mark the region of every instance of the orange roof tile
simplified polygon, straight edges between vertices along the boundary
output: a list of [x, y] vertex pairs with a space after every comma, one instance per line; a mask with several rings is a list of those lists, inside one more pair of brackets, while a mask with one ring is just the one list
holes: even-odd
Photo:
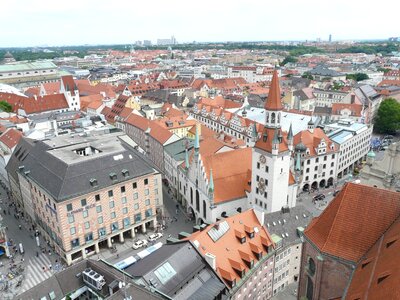
[[[243, 269], [246, 273], [250, 270], [245, 261], [252, 260], [257, 262], [257, 258], [252, 250], [255, 246], [262, 250], [263, 257], [268, 253], [267, 246], [274, 246], [271, 237], [263, 225], [259, 223], [253, 209], [251, 209], [226, 218], [219, 222], [227, 222], [229, 228], [226, 233], [222, 235], [219, 239], [214, 242], [211, 238], [208, 232], [214, 228], [214, 224], [208, 226], [203, 231], [199, 231], [192, 234], [187, 239], [193, 242], [196, 241], [201, 245], [196, 249], [203, 255], [210, 253], [216, 256], [216, 270], [218, 275], [223, 279], [230, 282], [234, 279], [239, 282], [241, 279], [235, 270], [238, 268]], [[242, 244], [236, 234], [237, 231], [244, 232], [244, 226], [255, 227], [259, 230], [255, 233], [253, 239], [246, 235], [246, 241]], [[264, 247], [262, 241], [267, 241], [266, 245]]]
[[[301, 142], [308, 148], [310, 152], [310, 156], [314, 156], [318, 154], [316, 150], [322, 139], [324, 140], [327, 145], [326, 149], [326, 153], [331, 153], [336, 151], [337, 149], [335, 145], [328, 137], [324, 132], [323, 130], [319, 128], [314, 128], [313, 133], [308, 130], [305, 130], [301, 131], [294, 136], [294, 145], [296, 145], [300, 143]], [[333, 149], [331, 148], [333, 145]]]
[[[270, 153], [272, 152], [273, 144], [272, 142], [275, 134], [275, 129], [271, 128], [264, 128], [261, 134], [261, 139], [260, 137], [254, 146]], [[288, 133], [280, 131], [282, 132], [282, 141], [283, 142], [279, 143], [278, 152], [283, 152], [288, 150], [287, 135], [287, 134]], [[264, 140], [264, 134], [266, 134], [266, 140]]]
[[23, 135], [21, 131], [11, 128], [10, 128], [4, 132], [0, 137], [0, 142], [1, 142], [6, 145], [9, 149], [11, 149], [16, 146], [22, 137]]
[[267, 110], [271, 110], [278, 111], [283, 109], [283, 107], [281, 101], [281, 95], [280, 91], [278, 74], [276, 70], [275, 69], [272, 79], [271, 84], [269, 90], [268, 98], [265, 105], [265, 109]]
[[60, 81], [55, 82], [43, 83], [42, 85], [44, 89], [46, 94], [48, 95], [52, 94], [56, 94], [60, 92]]
[[359, 184], [347, 183], [340, 192], [318, 218], [309, 225], [305, 231], [305, 235], [323, 252], [350, 261], [357, 262], [362, 257], [390, 226], [395, 219], [399, 217], [400, 213], [400, 193], [393, 192]]
[[62, 76], [61, 78], [61, 82], [63, 85], [66, 91], [69, 91], [73, 97], [75, 94], [75, 90], [77, 90], [77, 87], [72, 76], [70, 75], [66, 75], [68, 76]]
[[360, 261], [352, 277], [345, 299], [353, 300], [358, 298], [361, 299], [400, 299], [400, 238], [400, 218], [399, 217], [372, 247]]
[[363, 109], [363, 105], [359, 104], [347, 104], [337, 103], [333, 103], [332, 106], [332, 114], [335, 115], [339, 115], [340, 113], [343, 109], [347, 109], [351, 111], [352, 112], [352, 116], [361, 117], [362, 109]]

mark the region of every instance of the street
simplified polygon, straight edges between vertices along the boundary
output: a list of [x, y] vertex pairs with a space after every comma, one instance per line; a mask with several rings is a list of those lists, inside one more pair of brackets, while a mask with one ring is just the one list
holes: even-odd
[[[41, 248], [37, 246], [36, 239], [30, 224], [25, 221], [21, 214], [18, 215], [17, 211], [8, 198], [7, 193], [4, 187], [0, 186], [0, 208], [0, 222], [4, 228], [9, 241], [13, 243], [9, 247], [12, 257], [8, 258], [5, 254], [0, 257], [0, 289], [2, 292], [2, 299], [11, 299], [16, 295], [38, 284], [48, 278], [55, 272], [62, 269], [61, 260], [55, 253], [50, 250], [40, 236], [39, 238]], [[20, 253], [19, 244], [22, 244], [23, 249], [23, 253]]]

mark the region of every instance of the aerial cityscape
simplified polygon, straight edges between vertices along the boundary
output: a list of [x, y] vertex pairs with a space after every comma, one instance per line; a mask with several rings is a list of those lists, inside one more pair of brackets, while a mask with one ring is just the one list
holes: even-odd
[[400, 5], [385, 0], [377, 5], [352, 3], [339, 0], [331, 8], [317, 1], [287, 3], [206, 1], [199, 3], [157, 1], [139, 4], [133, 1], [72, 1], [63, 3], [41, 0], [34, 5], [28, 1], [17, 0], [5, 5], [0, 23], [3, 29], [0, 44], [0, 300], [55, 300], [98, 299], [117, 300], [196, 299], [329, 300], [400, 299], [400, 28], [397, 21], [377, 12], [379, 6], [398, 10]]

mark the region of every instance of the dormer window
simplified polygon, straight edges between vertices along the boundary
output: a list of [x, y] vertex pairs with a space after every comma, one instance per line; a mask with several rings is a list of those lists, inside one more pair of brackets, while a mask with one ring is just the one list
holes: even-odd
[[115, 173], [110, 173], [109, 175], [111, 180], [117, 180], [117, 174]]
[[89, 181], [91, 186], [96, 187], [94, 186], [98, 186], [98, 184], [97, 179], [93, 178], [92, 177]]
[[129, 177], [129, 171], [125, 169], [122, 170], [122, 174], [125, 178], [128, 177]]

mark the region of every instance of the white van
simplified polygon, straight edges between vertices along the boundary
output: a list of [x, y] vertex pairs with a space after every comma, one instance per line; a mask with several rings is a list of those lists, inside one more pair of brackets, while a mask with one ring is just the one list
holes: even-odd
[[24, 253], [24, 249], [22, 243], [19, 243], [19, 248], [20, 254], [23, 254]]

